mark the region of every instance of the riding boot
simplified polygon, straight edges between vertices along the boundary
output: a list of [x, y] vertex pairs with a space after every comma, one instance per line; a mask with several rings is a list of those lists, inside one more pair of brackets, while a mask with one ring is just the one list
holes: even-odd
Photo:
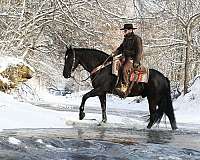
[[127, 89], [128, 91], [128, 86], [129, 86], [126, 82], [125, 84], [123, 83], [122, 82], [121, 91], [125, 93], [126, 93]]
[[121, 83], [119, 87], [116, 88], [116, 89], [118, 93], [121, 98], [126, 98], [127, 94], [127, 93], [129, 86], [127, 83]]
[[126, 96], [128, 96], [130, 94], [134, 84], [136, 83], [133, 81], [131, 81], [129, 86], [126, 92]]

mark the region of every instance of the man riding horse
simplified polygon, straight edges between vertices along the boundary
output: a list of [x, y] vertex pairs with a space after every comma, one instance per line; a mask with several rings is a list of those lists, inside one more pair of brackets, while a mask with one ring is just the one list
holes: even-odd
[[119, 29], [124, 31], [124, 39], [122, 43], [113, 54], [114, 54], [114, 65], [112, 66], [116, 66], [117, 61], [115, 60], [120, 60], [122, 64], [122, 76], [120, 81], [122, 82], [117, 86], [117, 90], [125, 97], [128, 95], [133, 85], [134, 81], [130, 83], [130, 77], [131, 71], [140, 67], [140, 61], [143, 53], [142, 40], [139, 36], [134, 34], [134, 30], [137, 29], [131, 24], [124, 24], [124, 27], [121, 29]]

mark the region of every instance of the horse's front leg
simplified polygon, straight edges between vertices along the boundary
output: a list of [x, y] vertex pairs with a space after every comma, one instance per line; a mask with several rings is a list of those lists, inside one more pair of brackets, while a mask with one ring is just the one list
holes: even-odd
[[101, 93], [100, 89], [92, 89], [92, 90], [84, 95], [83, 94], [81, 105], [79, 109], [80, 110], [79, 113], [79, 119], [81, 120], [85, 117], [84, 108], [86, 100], [90, 97], [92, 97], [96, 96], [101, 95]]
[[100, 101], [101, 105], [102, 113], [102, 123], [106, 123], [107, 121], [106, 108], [106, 94], [99, 96]]

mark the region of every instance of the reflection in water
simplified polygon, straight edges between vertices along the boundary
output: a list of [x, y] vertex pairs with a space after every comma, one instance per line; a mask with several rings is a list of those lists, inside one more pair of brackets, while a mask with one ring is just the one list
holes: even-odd
[[103, 127], [101, 128], [97, 128], [94, 130], [90, 130], [86, 128], [77, 128], [77, 132], [78, 136], [77, 137], [81, 139], [89, 139], [93, 138], [96, 139], [103, 139], [105, 138], [105, 134], [107, 129]]
[[168, 131], [154, 130], [148, 130], [146, 134], [147, 138], [147, 143], [161, 144], [168, 143], [174, 139], [172, 131]]
[[84, 138], [82, 137], [84, 133], [83, 129], [78, 129], [77, 132], [78, 136], [77, 137], [81, 139]]
[[137, 142], [137, 141], [133, 135], [131, 134], [130, 130], [126, 129], [111, 129], [104, 127], [99, 127], [92, 130], [84, 129], [86, 128], [81, 128], [77, 129], [78, 137], [79, 138], [87, 140], [86, 139], [92, 140], [91, 139], [104, 141], [108, 141], [114, 143], [130, 145], [131, 144], [136, 144]]

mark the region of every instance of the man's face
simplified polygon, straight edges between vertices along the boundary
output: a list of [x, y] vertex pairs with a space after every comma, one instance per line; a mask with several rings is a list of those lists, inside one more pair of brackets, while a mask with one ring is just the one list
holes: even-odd
[[130, 29], [124, 29], [124, 35], [125, 35], [132, 32], [134, 30]]

